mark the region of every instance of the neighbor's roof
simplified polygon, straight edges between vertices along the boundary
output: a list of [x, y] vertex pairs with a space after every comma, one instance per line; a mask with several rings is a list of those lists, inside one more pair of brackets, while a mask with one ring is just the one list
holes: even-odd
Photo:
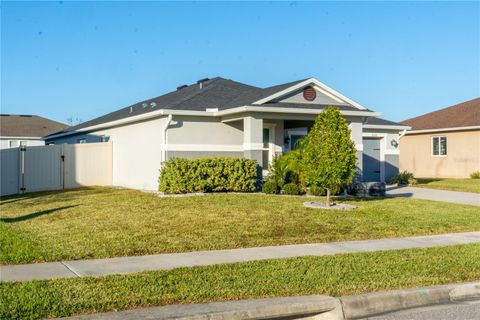
[[68, 126], [64, 124], [35, 115], [22, 115], [4, 114], [0, 114], [0, 136], [5, 137], [41, 137], [67, 128]]
[[458, 128], [465, 127], [480, 126], [480, 97], [472, 100], [461, 103], [429, 113], [417, 117], [402, 121], [402, 124], [410, 126], [414, 130], [431, 130], [435, 129]]

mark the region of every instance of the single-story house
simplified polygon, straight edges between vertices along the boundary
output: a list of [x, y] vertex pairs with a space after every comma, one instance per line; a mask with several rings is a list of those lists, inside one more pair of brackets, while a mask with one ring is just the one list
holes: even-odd
[[42, 137], [61, 130], [65, 130], [68, 126], [64, 124], [48, 119], [35, 115], [24, 115], [4, 114], [0, 114], [0, 149], [14, 148], [22, 146], [35, 146], [44, 145], [45, 143]]
[[179, 86], [175, 91], [137, 103], [46, 137], [47, 143], [81, 143], [113, 141], [113, 185], [144, 189], [157, 189], [160, 163], [173, 157], [189, 158], [223, 156], [252, 158], [265, 170], [274, 156], [295, 148], [296, 141], [306, 135], [319, 113], [327, 106], [335, 105], [350, 123], [352, 139], [356, 145], [359, 171], [365, 181], [384, 181], [398, 172], [399, 135], [406, 130], [407, 126], [378, 118], [379, 113], [370, 110], [317, 80], [312, 78], [292, 82], [265, 88], [261, 88], [218, 77], [211, 79], [203, 79], [194, 84]]
[[468, 178], [471, 173], [480, 170], [480, 97], [472, 100], [461, 103], [400, 122], [411, 128], [401, 140], [400, 170], [406, 170], [418, 177], [435, 178]]

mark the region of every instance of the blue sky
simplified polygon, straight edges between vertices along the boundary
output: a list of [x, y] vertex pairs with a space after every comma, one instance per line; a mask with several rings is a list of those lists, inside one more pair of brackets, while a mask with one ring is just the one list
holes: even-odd
[[207, 77], [219, 76], [258, 86], [269, 86], [312, 76], [371, 109], [382, 112], [383, 117], [397, 121], [480, 96], [480, 2], [184, 2], [180, 3], [150, 2], [3, 2], [1, 6], [1, 113], [36, 114], [64, 122], [71, 116], [78, 117], [84, 121], [142, 100], [174, 90], [179, 85]]

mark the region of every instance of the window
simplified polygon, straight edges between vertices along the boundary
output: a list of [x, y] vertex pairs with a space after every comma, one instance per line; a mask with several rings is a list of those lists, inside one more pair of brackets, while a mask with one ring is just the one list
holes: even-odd
[[80, 139], [77, 139], [77, 143], [83, 144], [81, 143], [86, 143], [86, 139], [84, 138]]
[[17, 140], [10, 140], [9, 142], [9, 146], [10, 148], [14, 148], [19, 147], [19, 141]]
[[444, 136], [435, 136], [437, 137], [432, 137], [432, 155], [435, 156], [446, 156], [447, 154], [447, 138]]

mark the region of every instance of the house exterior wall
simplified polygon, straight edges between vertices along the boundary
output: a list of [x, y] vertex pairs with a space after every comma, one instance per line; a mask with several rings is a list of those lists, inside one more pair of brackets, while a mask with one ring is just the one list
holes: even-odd
[[0, 149], [5, 149], [10, 148], [9, 143], [11, 140], [20, 141], [27, 141], [27, 146], [40, 146], [45, 144], [45, 142], [43, 140], [39, 139], [27, 139], [19, 137], [0, 137]]
[[[418, 134], [408, 134], [401, 138], [400, 171], [406, 170], [413, 173], [416, 177], [439, 178], [468, 178], [472, 172], [480, 170], [480, 130], [475, 130], [471, 131], [443, 132]], [[447, 156], [432, 156], [432, 136], [443, 136], [447, 137]]]
[[113, 159], [113, 166], [112, 175], [113, 185], [137, 189], [152, 190], [158, 190], [158, 179], [161, 161], [161, 146], [163, 143], [163, 129], [167, 120], [163, 117], [113, 128], [106, 129], [93, 132], [75, 135], [64, 138], [53, 139], [48, 141], [56, 144], [67, 143], [77, 143], [78, 139], [84, 139], [88, 142], [100, 142], [102, 136], [108, 136], [113, 145], [113, 149], [112, 153]]
[[381, 180], [388, 183], [391, 178], [399, 172], [400, 139], [399, 138], [400, 134], [399, 130], [380, 129], [364, 128], [362, 134], [363, 138], [380, 138], [380, 162]]

